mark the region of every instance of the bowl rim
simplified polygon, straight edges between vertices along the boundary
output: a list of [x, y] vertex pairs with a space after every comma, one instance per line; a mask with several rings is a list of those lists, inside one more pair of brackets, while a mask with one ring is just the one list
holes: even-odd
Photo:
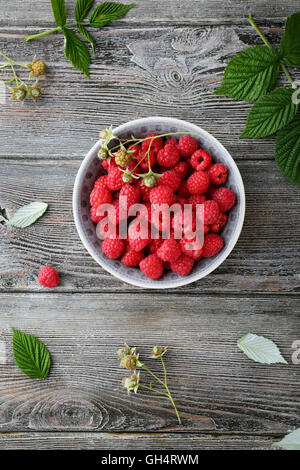
[[80, 216], [79, 198], [78, 197], [81, 186], [80, 182], [86, 170], [86, 163], [93, 159], [95, 154], [99, 149], [101, 144], [98, 140], [88, 152], [82, 161], [74, 182], [72, 202], [73, 208], [73, 215], [77, 231], [84, 246], [95, 261], [104, 269], [115, 277], [122, 281], [135, 286], [150, 289], [167, 289], [179, 287], [192, 283], [205, 277], [220, 266], [227, 258], [235, 246], [241, 233], [244, 222], [246, 206], [245, 191], [244, 184], [239, 169], [232, 156], [219, 140], [203, 128], [193, 123], [175, 118], [154, 116], [128, 121], [113, 129], [113, 132], [117, 135], [121, 133], [130, 125], [142, 125], [151, 122], [155, 120], [159, 123], [169, 123], [172, 127], [172, 123], [189, 126], [194, 128], [196, 132], [202, 131], [201, 133], [217, 144], [222, 151], [226, 154], [235, 170], [238, 186], [240, 191], [239, 198], [240, 206], [238, 222], [236, 226], [232, 237], [221, 255], [217, 260], [213, 261], [206, 271], [194, 276], [183, 276], [173, 281], [159, 285], [159, 280], [143, 282], [143, 280], [125, 279], [111, 267], [101, 262], [88, 238], [86, 236], [82, 227], [82, 222]]

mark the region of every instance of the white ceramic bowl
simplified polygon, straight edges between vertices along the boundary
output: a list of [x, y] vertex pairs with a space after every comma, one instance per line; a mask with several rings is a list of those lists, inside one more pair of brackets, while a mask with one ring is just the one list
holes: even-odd
[[[140, 138], [144, 137], [148, 134], [154, 132], [161, 134], [171, 132], [196, 132], [200, 137], [194, 136], [198, 141], [200, 145], [212, 155], [214, 162], [224, 163], [230, 172], [226, 186], [235, 192], [237, 199], [236, 203], [229, 213], [228, 221], [221, 233], [224, 243], [224, 247], [218, 254], [211, 258], [202, 259], [195, 263], [194, 267], [189, 275], [182, 277], [170, 271], [165, 272], [163, 277], [154, 281], [148, 278], [137, 268], [126, 267], [118, 260], [108, 259], [101, 251], [101, 242], [96, 235], [96, 227], [89, 217], [89, 195], [95, 180], [105, 172], [97, 155], [100, 145], [99, 140], [90, 150], [82, 162], [75, 181], [73, 195], [73, 208], [76, 227], [83, 244], [91, 255], [104, 269], [123, 281], [140, 287], [161, 289], [168, 288], [173, 288], [191, 283], [204, 277], [217, 268], [228, 256], [236, 244], [243, 225], [245, 210], [245, 196], [243, 182], [239, 170], [232, 157], [217, 139], [201, 128], [188, 122], [172, 118], [158, 117], [151, 117], [130, 121], [114, 129], [114, 135], [124, 138], [134, 136]], [[181, 137], [177, 134], [176, 138]]]

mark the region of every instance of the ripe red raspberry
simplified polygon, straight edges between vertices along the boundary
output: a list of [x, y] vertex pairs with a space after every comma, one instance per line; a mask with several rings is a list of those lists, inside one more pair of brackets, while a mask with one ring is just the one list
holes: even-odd
[[215, 223], [218, 219], [220, 214], [220, 210], [218, 204], [218, 203], [213, 200], [208, 200], [204, 202], [204, 224], [206, 224], [210, 225]]
[[181, 276], [185, 276], [189, 274], [192, 269], [194, 262], [193, 258], [184, 254], [183, 254], [173, 263], [171, 263], [171, 270]]
[[95, 187], [92, 191], [90, 195], [90, 204], [95, 207], [97, 207], [101, 205], [102, 204], [108, 203], [108, 204], [112, 202], [112, 196], [110, 192], [106, 189], [104, 189], [100, 187]]
[[203, 194], [193, 194], [187, 198], [187, 202], [188, 204], [192, 204], [193, 209], [196, 210], [196, 206], [204, 203], [206, 199], [205, 195]]
[[141, 150], [141, 147], [137, 144], [136, 144], [129, 148], [129, 149], [132, 155], [133, 159], [137, 159], [139, 154]]
[[131, 267], [133, 267], [138, 266], [144, 257], [144, 253], [141, 251], [137, 252], [131, 249], [130, 249], [122, 256], [121, 261], [121, 263], [126, 266]]
[[150, 194], [150, 200], [151, 204], [155, 204], [159, 205], [164, 204], [171, 205], [174, 199], [174, 197], [172, 189], [168, 186], [158, 186], [153, 188], [152, 187]]
[[181, 250], [180, 245], [176, 240], [172, 239], [165, 239], [162, 244], [157, 251], [157, 255], [164, 261], [169, 262], [175, 262], [181, 255]]
[[60, 280], [59, 276], [56, 270], [51, 266], [44, 266], [40, 271], [38, 276], [38, 280], [41, 285], [49, 288], [53, 288], [57, 286], [59, 284]]
[[207, 169], [211, 164], [212, 158], [210, 154], [204, 150], [200, 149], [193, 153], [193, 154], [190, 161], [192, 167], [198, 171], [203, 171]]
[[210, 180], [208, 175], [206, 172], [200, 171], [201, 172], [196, 171], [188, 178], [187, 183], [187, 187], [190, 194], [201, 194], [205, 193], [208, 189], [210, 184]]
[[123, 172], [120, 171], [118, 167], [113, 167], [109, 169], [109, 171], [107, 181], [107, 186], [110, 191], [116, 191], [121, 189], [124, 184], [122, 177], [123, 173]]
[[167, 172], [166, 170], [158, 180], [158, 184], [159, 186], [164, 185], [168, 186], [174, 191], [178, 190], [179, 186], [180, 186], [181, 180], [180, 178], [174, 170], [168, 170]]
[[139, 179], [137, 185], [139, 187], [140, 187], [142, 198], [144, 202], [149, 202], [150, 200], [150, 193], [152, 189], [151, 187], [148, 187], [143, 184], [143, 180], [141, 179]]
[[186, 198], [189, 196], [189, 191], [187, 186], [187, 182], [186, 180], [182, 180], [178, 191], [178, 195], [181, 197]]
[[163, 242], [163, 240], [159, 238], [160, 239], [153, 239], [150, 244], [149, 247], [150, 252], [152, 253], [156, 253], [158, 249], [159, 249]]
[[176, 146], [167, 144], [158, 152], [157, 156], [157, 160], [158, 164], [164, 167], [174, 167], [178, 162], [180, 158], [180, 153]]
[[202, 255], [204, 257], [211, 257], [218, 253], [222, 248], [224, 243], [223, 244], [223, 239], [218, 235], [214, 233], [209, 233], [204, 237], [204, 241]]
[[202, 247], [200, 247], [199, 241], [198, 243], [195, 236], [193, 239], [182, 238], [180, 241], [181, 249], [184, 254], [188, 256], [189, 256], [195, 260], [199, 260], [202, 256]]
[[[137, 186], [126, 183], [121, 189], [119, 194], [119, 198], [123, 198], [127, 198], [127, 207], [129, 208], [131, 205], [139, 203], [141, 196], [141, 190], [139, 186]], [[120, 202], [122, 203], [124, 202], [120, 199]]]
[[105, 175], [100, 177], [95, 181], [94, 186], [94, 188], [97, 188], [108, 189], [107, 186], [107, 181], [108, 175]]
[[192, 137], [188, 135], [185, 135], [180, 138], [179, 143], [179, 147], [181, 156], [186, 159], [187, 158], [191, 157], [194, 152], [199, 148], [198, 142]]
[[98, 207], [94, 206], [90, 208], [90, 219], [95, 223], [97, 223], [101, 221], [105, 216], [106, 215], [97, 215]]
[[139, 252], [140, 251], [148, 245], [151, 241], [150, 235], [148, 231], [146, 234], [137, 232], [137, 227], [135, 223], [134, 225], [134, 221], [129, 225], [128, 230], [128, 239], [130, 247], [135, 251]]
[[154, 253], [148, 256], [141, 261], [139, 265], [142, 272], [148, 277], [153, 280], [155, 280], [159, 278], [163, 273], [164, 267], [162, 262], [160, 258]]
[[221, 211], [222, 212], [226, 212], [228, 211], [234, 206], [236, 198], [234, 193], [229, 188], [223, 187], [221, 187], [216, 189], [213, 193], [212, 199], [217, 202]]
[[184, 179], [186, 177], [189, 167], [189, 163], [186, 161], [179, 161], [173, 168], [174, 170], [178, 175], [181, 179]]
[[147, 152], [142, 150], [138, 156], [137, 159], [141, 168], [144, 170], [149, 170], [149, 160], [150, 158], [150, 164], [151, 168], [153, 167], [156, 161], [156, 155], [155, 151], [151, 148], [149, 152], [149, 158], [147, 153]]
[[[157, 153], [163, 146], [163, 139], [160, 137], [158, 137], [152, 141], [151, 148], [152, 149]], [[149, 136], [149, 139], [143, 141], [141, 145], [142, 151], [145, 152], [147, 151], [151, 142], [150, 136], [151, 137], [153, 137], [159, 135], [156, 133], [151, 133], [146, 136], [147, 139]]]
[[109, 161], [107, 160], [102, 160], [102, 161], [101, 163], [103, 168], [107, 171], [109, 170]]
[[106, 238], [102, 243], [102, 250], [107, 257], [111, 259], [116, 259], [120, 257], [124, 251], [125, 247], [124, 241], [122, 239], [116, 238]]
[[212, 199], [213, 194], [214, 192], [217, 188], [218, 187], [213, 184], [210, 184], [210, 185], [206, 193], [206, 198], [208, 199]]
[[175, 199], [174, 203], [179, 204], [182, 208], [183, 210], [186, 203], [187, 205], [188, 203], [187, 199], [182, 197], [178, 195], [174, 197], [176, 198]]
[[165, 145], [173, 145], [177, 147], [178, 147], [179, 142], [178, 141], [178, 140], [174, 138], [169, 138], [171, 139], [167, 139], [165, 143]]
[[228, 217], [227, 218], [227, 214], [223, 213], [220, 213], [218, 220], [213, 224], [212, 223], [211, 230], [213, 232], [218, 232], [226, 225]]
[[228, 171], [225, 165], [221, 164], [222, 163], [218, 163], [213, 165], [208, 169], [208, 172], [210, 179], [213, 184], [218, 185], [225, 183], [227, 179], [228, 175]]

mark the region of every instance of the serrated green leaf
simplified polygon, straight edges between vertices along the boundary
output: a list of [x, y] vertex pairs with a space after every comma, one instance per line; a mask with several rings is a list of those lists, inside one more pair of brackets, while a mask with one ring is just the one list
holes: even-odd
[[73, 31], [63, 27], [63, 31], [65, 38], [65, 53], [66, 57], [70, 60], [74, 67], [82, 72], [89, 78], [89, 70], [90, 58], [88, 49], [86, 45], [78, 37]]
[[236, 99], [250, 101], [255, 100], [265, 94], [275, 86], [279, 70], [279, 58], [275, 51], [265, 46], [253, 46], [242, 51], [233, 58], [227, 65], [220, 89], [216, 90], [215, 94], [222, 94]]
[[262, 96], [254, 105], [250, 111], [247, 120], [246, 125], [241, 137], [260, 138], [274, 133], [288, 124], [294, 119], [299, 105], [294, 104], [292, 100], [292, 96], [295, 90], [286, 88], [279, 88], [266, 95]]
[[109, 22], [116, 19], [123, 17], [136, 5], [132, 4], [125, 5], [120, 3], [110, 2], [105, 2], [95, 8], [89, 19], [90, 25], [94, 27], [101, 27], [105, 25]]
[[79, 22], [83, 20], [86, 16], [91, 8], [94, 2], [94, 0], [77, 0], [74, 11], [75, 18], [77, 22]]
[[276, 137], [275, 158], [281, 173], [290, 181], [299, 185], [300, 185], [300, 117], [298, 114], [293, 121], [287, 126], [278, 132]]
[[289, 17], [286, 22], [284, 35], [282, 37], [279, 48], [279, 52], [282, 58], [282, 60], [285, 64], [293, 66], [300, 66], [300, 12], [298, 12]]
[[32, 378], [44, 378], [48, 376], [51, 364], [50, 354], [44, 344], [33, 335], [27, 334], [13, 328], [13, 353], [17, 365], [23, 373]]
[[258, 336], [254, 334], [249, 333], [242, 336], [237, 342], [239, 349], [249, 358], [257, 362], [265, 364], [278, 363], [283, 363], [287, 364], [286, 360], [282, 356], [278, 348], [274, 342], [262, 336]]
[[91, 43], [93, 51], [94, 57], [96, 54], [96, 47], [95, 42], [93, 38], [86, 28], [81, 24], [79, 22], [77, 25], [78, 30], [85, 39]]
[[29, 204], [25, 205], [18, 209], [12, 217], [7, 221], [6, 225], [11, 226], [22, 228], [29, 226], [38, 220], [45, 212], [48, 206], [48, 204], [38, 201], [36, 201]]
[[51, 2], [54, 18], [58, 26], [64, 26], [66, 23], [66, 13], [65, 0], [51, 0]]
[[299, 428], [294, 431], [288, 434], [280, 441], [273, 444], [273, 447], [279, 447], [285, 450], [300, 450], [300, 428]]

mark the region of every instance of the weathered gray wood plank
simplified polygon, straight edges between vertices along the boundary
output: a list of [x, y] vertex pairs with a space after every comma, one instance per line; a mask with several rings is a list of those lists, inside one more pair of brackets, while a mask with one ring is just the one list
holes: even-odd
[[[136, 2], [136, 6], [121, 22], [125, 24], [129, 24], [143, 22], [171, 22], [176, 23], [182, 21], [199, 23], [204, 22], [211, 23], [244, 21], [250, 11], [261, 21], [267, 20], [281, 21], [294, 12], [297, 7], [294, 2], [283, 0], [273, 0], [271, 4], [266, 0], [243, 1], [237, 0], [232, 1], [208, 0], [191, 0], [187, 2], [162, 0], [142, 0]], [[38, 6], [33, 2], [29, 0], [22, 0], [22, 14], [16, 14], [20, 9], [20, 4], [18, 0], [12, 0], [8, 3], [4, 0], [0, 0], [0, 7], [1, 13], [0, 24], [7, 25], [20, 25], [45, 27], [51, 28], [54, 22], [52, 12], [49, 0], [40, 0]], [[67, 0], [68, 19], [73, 19], [74, 0]], [[125, 1], [122, 3], [131, 3]]]
[[[278, 436], [299, 425], [299, 389], [300, 365], [292, 364], [293, 342], [299, 338], [299, 298], [277, 297], [275, 302], [273, 298], [156, 295], [154, 303], [153, 294], [126, 295], [114, 294], [113, 302], [111, 294], [74, 294], [70, 296], [48, 293], [31, 296], [24, 294], [1, 294], [0, 339], [6, 346], [7, 358], [1, 366], [0, 431], [104, 431], [178, 431], [182, 430], [212, 434], [236, 433]], [[142, 360], [148, 357], [153, 344], [166, 344], [170, 348], [167, 359], [169, 382], [182, 416], [182, 426], [177, 426], [176, 417], [166, 400], [146, 391], [129, 397], [119, 384], [125, 372], [119, 368], [116, 350], [124, 341], [139, 348]], [[50, 376], [44, 380], [26, 378], [14, 364], [11, 348], [11, 326], [37, 335], [50, 348], [53, 364]], [[260, 333], [275, 341], [289, 364], [261, 365], [247, 359], [237, 348], [236, 340], [246, 332]], [[152, 361], [154, 370], [161, 371], [158, 361]]]
[[177, 449], [184, 450], [210, 450], [214, 449], [231, 450], [271, 450], [272, 444], [276, 443], [278, 439], [255, 436], [231, 436], [213, 437], [197, 433], [168, 434], [164, 433], [151, 434], [141, 433], [98, 433], [100, 432], [88, 433], [47, 432], [39, 433], [29, 432], [23, 433], [18, 432], [14, 433], [0, 433], [0, 449], [5, 450], [15, 450], [19, 449], [30, 450], [69, 450], [73, 449], [78, 450], [110, 450], [114, 449], [119, 450], [173, 450]]
[[[98, 54], [91, 67], [91, 81], [74, 69], [64, 56], [62, 35], [54, 35], [26, 44], [19, 33], [3, 28], [0, 37], [0, 48], [21, 61], [30, 62], [35, 55], [45, 59], [49, 66], [44, 88], [44, 98], [36, 105], [27, 102], [23, 107], [10, 101], [1, 106], [0, 117], [1, 157], [36, 158], [82, 158], [97, 138], [99, 129], [112, 123], [115, 126], [134, 118], [157, 115], [170, 116], [185, 119], [200, 125], [217, 137], [237, 159], [274, 159], [274, 138], [255, 140], [239, 139], [251, 104], [213, 95], [213, 91], [219, 87], [225, 64], [234, 53], [250, 44], [262, 43], [260, 39], [250, 27], [178, 28], [160, 26], [155, 28], [110, 29], [97, 32]], [[269, 27], [269, 37], [273, 44], [278, 43], [279, 32]], [[294, 68], [292, 73], [295, 79], [300, 79], [300, 71]], [[280, 84], [288, 84], [283, 75]]]
[[[1, 160], [0, 206], [6, 209], [9, 217], [19, 206], [34, 200], [43, 200], [49, 203], [49, 209], [45, 216], [34, 225], [23, 230], [4, 227], [0, 224], [0, 248], [1, 252], [0, 287], [1, 291], [28, 290], [37, 292], [44, 289], [37, 283], [37, 274], [42, 265], [53, 264], [61, 274], [62, 281], [57, 291], [109, 291], [113, 290], [130, 291], [140, 290], [119, 281], [107, 273], [94, 262], [83, 246], [78, 236], [74, 225], [72, 211], [72, 192], [73, 184], [80, 162], [76, 161], [57, 160], [39, 161]], [[298, 187], [289, 183], [279, 174], [274, 162], [250, 162], [238, 161], [246, 187], [247, 210], [245, 224], [240, 240], [228, 259], [213, 273], [195, 284], [179, 289], [179, 292], [237, 292], [298, 293], [300, 288], [299, 265], [299, 236], [300, 228]]]

